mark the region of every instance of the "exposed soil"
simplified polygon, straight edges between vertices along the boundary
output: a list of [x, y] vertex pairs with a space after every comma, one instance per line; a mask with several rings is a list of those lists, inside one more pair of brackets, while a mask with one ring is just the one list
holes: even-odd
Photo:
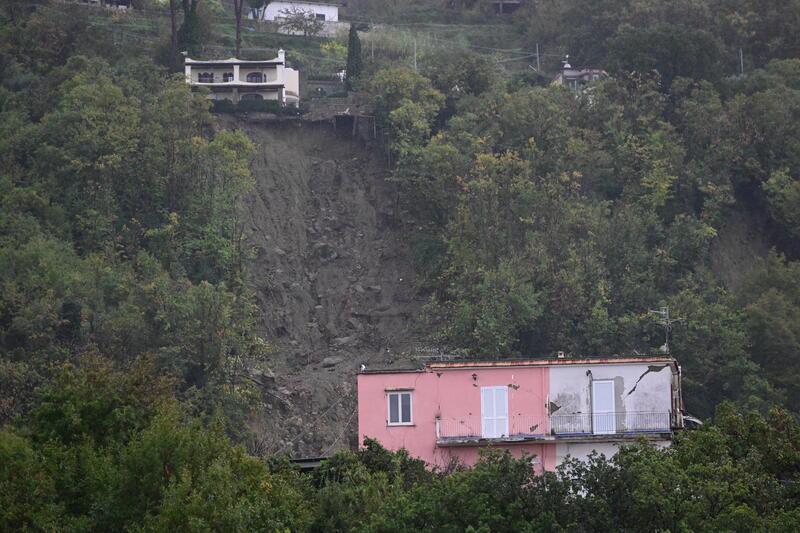
[[263, 452], [288, 452], [295, 456], [326, 455], [338, 448], [355, 445], [357, 420], [355, 386], [356, 373], [361, 363], [371, 367], [398, 364], [406, 360], [425, 335], [415, 327], [423, 302], [415, 295], [414, 271], [403, 235], [407, 223], [396, 210], [394, 187], [385, 180], [387, 171], [378, 154], [328, 125], [299, 122], [256, 124], [239, 121], [226, 125], [244, 130], [258, 146], [253, 168], [257, 184], [247, 201], [246, 236], [254, 251], [249, 280], [259, 302], [264, 336], [274, 348], [271, 360], [273, 375], [263, 376], [266, 411], [252, 422], [259, 439], [254, 448]]

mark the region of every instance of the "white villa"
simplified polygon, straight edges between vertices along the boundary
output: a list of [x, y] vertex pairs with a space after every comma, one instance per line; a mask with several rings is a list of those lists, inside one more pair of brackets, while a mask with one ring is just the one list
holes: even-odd
[[210, 98], [216, 100], [228, 99], [234, 103], [243, 100], [270, 100], [277, 101], [284, 105], [299, 106], [299, 74], [297, 70], [285, 66], [285, 51], [279, 50], [277, 58], [266, 60], [244, 60], [235, 58], [216, 60], [197, 60], [185, 58], [185, 72], [186, 82], [193, 86], [206, 87], [211, 91]]
[[291, 1], [280, 0], [269, 2], [266, 7], [252, 8], [247, 18], [258, 20], [274, 21], [285, 17], [286, 12], [302, 11], [309, 14], [313, 14], [317, 20], [327, 22], [338, 22], [338, 5], [323, 2], [303, 1]]

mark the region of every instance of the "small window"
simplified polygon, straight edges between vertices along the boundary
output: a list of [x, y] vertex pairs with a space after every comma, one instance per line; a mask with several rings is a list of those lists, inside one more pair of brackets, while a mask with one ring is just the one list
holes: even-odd
[[213, 83], [214, 81], [214, 74], [209, 72], [201, 72], [198, 76], [198, 82], [203, 83]]
[[412, 394], [409, 390], [402, 392], [394, 392], [388, 393], [388, 425], [412, 425]]
[[248, 75], [247, 73], [246, 81], [250, 83], [261, 83], [265, 81], [264, 76], [260, 73], [249, 73]]
[[317, 13], [316, 16], [316, 20], [321, 21], [325, 21], [326, 19], [326, 15], [321, 13]]
[[234, 80], [233, 73], [231, 72], [225, 72], [227, 73], [223, 73], [223, 82], [230, 82]]

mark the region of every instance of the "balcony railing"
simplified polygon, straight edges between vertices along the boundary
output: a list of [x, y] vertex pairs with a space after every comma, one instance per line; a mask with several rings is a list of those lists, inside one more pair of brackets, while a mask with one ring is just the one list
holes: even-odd
[[494, 426], [492, 432], [484, 430], [481, 417], [471, 416], [460, 418], [444, 418], [436, 420], [437, 440], [441, 442], [473, 441], [485, 439], [502, 440], [514, 440], [543, 439], [549, 432], [549, 426], [547, 422], [547, 417], [527, 415], [512, 415], [507, 420], [505, 431]]
[[612, 412], [610, 413], [563, 414], [551, 414], [551, 426], [553, 435], [558, 436], [621, 434], [652, 433], [671, 432], [670, 412], [626, 412], [622, 413]]
[[505, 425], [493, 423], [484, 428], [481, 417], [471, 416], [459, 418], [436, 418], [436, 439], [441, 444], [469, 443], [483, 440], [516, 441], [578, 437], [597, 435], [630, 435], [654, 433], [668, 433], [672, 430], [670, 412], [657, 412], [593, 413], [583, 414], [555, 414], [550, 416], [514, 415], [509, 416]]

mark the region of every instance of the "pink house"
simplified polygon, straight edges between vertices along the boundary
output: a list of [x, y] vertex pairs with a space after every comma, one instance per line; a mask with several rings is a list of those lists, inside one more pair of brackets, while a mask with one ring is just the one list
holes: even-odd
[[682, 427], [680, 384], [680, 367], [671, 357], [556, 358], [550, 359], [432, 362], [414, 370], [363, 370], [358, 376], [359, 439], [374, 438], [390, 450], [406, 449], [411, 455], [422, 459], [432, 466], [444, 467], [455, 458], [468, 466], [477, 460], [479, 448], [499, 445], [518, 457], [523, 454], [535, 455], [536, 469], [552, 470], [567, 456], [583, 458], [594, 450], [612, 456], [619, 445], [642, 436], [660, 445], [668, 445], [675, 430]]

